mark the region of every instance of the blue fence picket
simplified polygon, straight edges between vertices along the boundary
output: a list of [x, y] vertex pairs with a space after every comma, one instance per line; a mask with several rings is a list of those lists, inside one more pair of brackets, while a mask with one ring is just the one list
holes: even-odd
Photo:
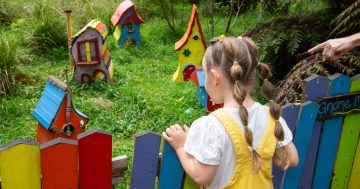
[[[295, 129], [298, 119], [299, 114], [300, 106], [299, 104], [291, 104], [289, 103], [282, 107], [282, 117], [283, 117], [292, 133], [294, 133]], [[282, 169], [277, 167], [273, 167], [273, 175], [274, 175], [273, 179], [274, 189], [280, 189], [283, 181], [284, 172]]]
[[139, 133], [141, 134], [136, 135], [135, 141], [134, 154], [132, 168], [132, 172], [130, 188], [133, 189], [155, 189], [155, 184], [156, 178], [158, 165], [159, 151], [161, 138], [158, 134], [151, 132]]
[[[321, 131], [322, 121], [316, 121], [313, 128], [313, 131], [307, 151], [304, 167], [302, 171], [301, 178], [298, 188], [311, 188], [312, 184], [314, 171], [316, 160], [317, 155], [320, 136]], [[305, 79], [303, 95], [306, 101], [313, 100], [326, 96], [328, 92], [329, 80], [323, 76], [314, 75]]]
[[314, 125], [318, 111], [319, 107], [316, 103], [309, 101], [302, 104], [301, 107], [299, 119], [296, 130], [294, 139], [294, 143], [298, 151], [299, 157], [299, 161], [298, 166], [293, 168], [289, 168], [286, 172], [283, 187], [285, 189], [293, 189], [298, 187], [300, 181], [301, 175], [305, 162], [305, 160], [308, 149], [313, 131]]
[[159, 184], [158, 189], [170, 189], [168, 188], [175, 189], [181, 189], [184, 175], [184, 171], [175, 151], [173, 149], [165, 140], [164, 142], [162, 161], [160, 171]]
[[[321, 135], [319, 148], [318, 153], [318, 160], [316, 166], [314, 177], [313, 188], [329, 188], [337, 150], [341, 132], [341, 128], [343, 124], [344, 117], [337, 117], [335, 118], [327, 119], [324, 121]], [[350, 87], [350, 77], [340, 74], [335, 74], [328, 79], [330, 79], [329, 96], [332, 96], [342, 94], [348, 92]]]

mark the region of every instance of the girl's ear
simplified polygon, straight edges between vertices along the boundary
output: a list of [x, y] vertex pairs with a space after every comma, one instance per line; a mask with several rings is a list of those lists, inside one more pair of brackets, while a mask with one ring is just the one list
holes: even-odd
[[216, 69], [211, 69], [210, 72], [212, 79], [213, 84], [212, 82], [212, 84], [217, 85], [220, 83], [221, 77], [219, 71]]

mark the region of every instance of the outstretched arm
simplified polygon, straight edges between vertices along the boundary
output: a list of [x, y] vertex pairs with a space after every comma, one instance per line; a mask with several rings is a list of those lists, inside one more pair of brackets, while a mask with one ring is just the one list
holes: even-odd
[[189, 154], [183, 149], [185, 141], [189, 128], [185, 126], [184, 130], [177, 124], [166, 129], [166, 131], [162, 134], [164, 138], [173, 148], [176, 152], [185, 172], [200, 186], [207, 186], [213, 179], [216, 173], [218, 166], [204, 164], [200, 162], [190, 154]]
[[331, 59], [335, 60], [341, 58], [343, 53], [344, 53], [356, 47], [360, 46], [360, 33], [357, 33], [350, 36], [341, 38], [331, 39], [316, 46], [308, 50], [309, 53], [313, 54], [313, 53], [322, 51], [323, 56], [327, 59]]

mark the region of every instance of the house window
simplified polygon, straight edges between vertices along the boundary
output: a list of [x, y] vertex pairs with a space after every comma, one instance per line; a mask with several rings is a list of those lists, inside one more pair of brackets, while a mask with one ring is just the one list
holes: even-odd
[[87, 39], [80, 41], [77, 43], [78, 57], [78, 64], [82, 65], [91, 64], [95, 64], [99, 63], [100, 58], [99, 53], [98, 45], [98, 41], [96, 37], [88, 39]]
[[197, 34], [196, 34], [191, 37], [195, 40], [197, 40], [201, 37]]
[[128, 33], [133, 33], [134, 31], [133, 26], [133, 22], [130, 22], [126, 24], [128, 31]]

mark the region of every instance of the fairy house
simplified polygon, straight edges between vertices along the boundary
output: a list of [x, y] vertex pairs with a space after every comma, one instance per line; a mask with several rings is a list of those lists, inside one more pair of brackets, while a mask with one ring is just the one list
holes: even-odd
[[37, 136], [37, 140], [39, 143], [43, 143], [58, 137], [61, 137], [70, 139], [77, 140], [77, 135], [81, 133], [85, 130], [85, 126], [88, 121], [89, 120], [87, 116], [75, 108], [73, 106], [71, 98], [71, 91], [69, 85], [65, 84], [60, 80], [53, 76], [49, 76], [44, 90], [41, 97], [31, 115], [38, 121]]
[[111, 18], [111, 21], [115, 29], [113, 34], [118, 43], [120, 47], [124, 45], [125, 44], [134, 44], [138, 45], [142, 43], [141, 37], [140, 34], [140, 24], [144, 23], [143, 19], [137, 14], [135, 10], [134, 5], [130, 0], [125, 0], [118, 6], [115, 12]]
[[222, 104], [218, 104], [214, 103], [210, 97], [207, 93], [205, 89], [205, 78], [202, 67], [201, 66], [197, 66], [195, 71], [191, 74], [191, 79], [195, 84], [197, 86], [196, 90], [198, 98], [200, 101], [201, 105], [205, 108], [210, 112], [211, 112], [222, 107], [224, 105]]
[[181, 39], [175, 43], [175, 50], [177, 53], [179, 58], [178, 67], [176, 71], [173, 75], [173, 81], [186, 81], [190, 79], [191, 74], [195, 71], [196, 67], [201, 65], [202, 58], [207, 47], [205, 39], [202, 31], [198, 13], [196, 5], [193, 5], [191, 17], [186, 31]]
[[75, 64], [75, 68], [74, 79], [79, 82], [89, 82], [97, 80], [103, 80], [106, 82], [111, 82], [113, 77], [114, 68], [108, 48], [105, 42], [106, 38], [108, 34], [108, 30], [105, 24], [98, 20], [92, 20], [83, 28], [76, 34], [72, 38], [71, 54], [74, 60]]

